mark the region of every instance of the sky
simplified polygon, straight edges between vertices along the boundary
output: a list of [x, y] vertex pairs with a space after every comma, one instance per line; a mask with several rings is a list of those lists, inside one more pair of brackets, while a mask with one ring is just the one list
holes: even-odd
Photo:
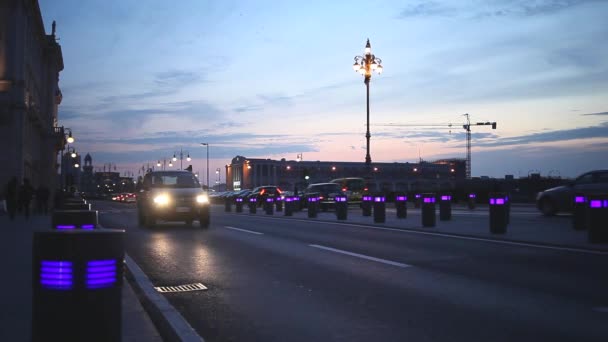
[[384, 73], [372, 76], [370, 87], [371, 157], [373, 162], [415, 162], [421, 159], [465, 158], [465, 112], [473, 122], [498, 122], [496, 131], [489, 126], [472, 126], [472, 176], [502, 177], [506, 174], [524, 177], [531, 172], [570, 178], [591, 169], [608, 169], [608, 0], [589, 0], [293, 1], [108, 0], [104, 1], [39, 0], [47, 33], [55, 19], [65, 66], [59, 77], [64, 100], [59, 108], [59, 124], [71, 128], [77, 140], [74, 146], [81, 154], [91, 153], [96, 168], [112, 162], [122, 172], [133, 171], [183, 152], [192, 157], [193, 170], [205, 174], [207, 149], [199, 143], [208, 142], [212, 182], [217, 167], [223, 169], [235, 156], [295, 160], [300, 153], [304, 160], [365, 161], [366, 95], [362, 76], [352, 70], [355, 55], [362, 55], [366, 41], [369, 37], [374, 55], [382, 59]]

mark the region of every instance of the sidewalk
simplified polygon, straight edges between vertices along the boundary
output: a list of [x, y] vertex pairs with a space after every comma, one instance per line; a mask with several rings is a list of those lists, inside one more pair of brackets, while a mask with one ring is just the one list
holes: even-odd
[[[50, 230], [50, 216], [31, 216], [27, 221], [23, 216], [19, 216], [11, 222], [6, 214], [0, 214], [0, 257], [3, 262], [3, 275], [0, 284], [0, 302], [3, 306], [0, 312], [0, 341], [31, 341], [32, 291], [31, 287], [32, 275], [32, 239], [34, 231]], [[160, 335], [147, 314], [142, 307], [129, 282], [125, 278], [122, 293], [122, 342], [162, 341]]]

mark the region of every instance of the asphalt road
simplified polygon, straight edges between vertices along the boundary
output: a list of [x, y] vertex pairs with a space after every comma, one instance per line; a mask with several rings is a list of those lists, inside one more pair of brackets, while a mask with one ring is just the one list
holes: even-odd
[[[608, 338], [608, 256], [433, 236], [388, 230], [370, 229], [355, 225], [292, 219], [274, 216], [225, 213], [219, 205], [212, 210], [212, 224], [209, 230], [172, 223], [162, 224], [153, 229], [137, 227], [135, 205], [104, 202], [96, 202], [103, 226], [127, 229], [127, 252], [140, 266], [155, 286], [171, 286], [201, 282], [208, 287], [207, 291], [166, 294], [168, 300], [206, 341], [604, 341]], [[527, 213], [514, 211], [513, 218]], [[488, 218], [471, 216], [468, 220]]]

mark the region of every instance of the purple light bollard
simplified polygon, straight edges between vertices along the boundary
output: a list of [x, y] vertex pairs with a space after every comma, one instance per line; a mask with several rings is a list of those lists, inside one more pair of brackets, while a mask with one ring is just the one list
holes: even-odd
[[445, 194], [440, 196], [439, 210], [440, 211], [439, 215], [441, 221], [446, 221], [451, 220], [452, 214], [452, 210], [451, 206], [452, 196], [448, 194]]
[[475, 209], [476, 205], [476, 194], [474, 193], [470, 193], [468, 194], [467, 205], [468, 209], [471, 210]]
[[420, 208], [421, 206], [422, 198], [422, 194], [418, 193], [416, 193], [414, 197], [414, 204], [415, 208]]
[[337, 220], [347, 220], [348, 210], [348, 201], [347, 196], [337, 195], [339, 196], [335, 196], [334, 201], [335, 199], [336, 214]]
[[421, 208], [422, 213], [421, 217], [422, 221], [422, 227], [434, 227], [436, 223], [436, 209], [435, 205], [436, 199], [434, 193], [426, 193], [421, 195], [422, 203], [422, 210]]
[[395, 196], [395, 205], [397, 218], [403, 219], [407, 218], [407, 196], [403, 195], [399, 195]]
[[386, 204], [385, 206], [386, 198], [383, 196], [374, 196], [373, 201], [373, 213], [374, 223], [384, 223], [386, 220]]
[[316, 218], [317, 216], [318, 208], [318, 204], [319, 198], [315, 196], [312, 196], [307, 198], [307, 214], [308, 218]]
[[508, 214], [507, 209], [507, 195], [504, 193], [491, 193], [489, 196], [489, 210], [490, 232], [496, 234], [502, 234], [506, 233], [507, 222], [508, 224], [507, 217]]
[[235, 198], [235, 211], [238, 213], [242, 213], [243, 211], [243, 199], [242, 197], [239, 197]]
[[257, 210], [257, 199], [254, 197], [249, 199], [249, 213], [252, 214], [256, 214]]
[[587, 199], [588, 203], [588, 206], [586, 214], [587, 218], [586, 223], [588, 231], [588, 239], [590, 243], [608, 243], [608, 194], [599, 194], [597, 195], [589, 195]]
[[586, 229], [587, 211], [587, 198], [582, 194], [575, 194], [573, 201], [573, 212], [572, 219], [573, 229], [578, 230], [582, 230]]
[[362, 198], [361, 206], [362, 212], [362, 216], [371, 216], [372, 209], [372, 205], [373, 197], [370, 195], [363, 195]]
[[288, 196], [284, 198], [285, 205], [284, 212], [284, 216], [293, 216], [294, 206], [294, 197], [290, 197]]
[[267, 197], [265, 200], [265, 213], [268, 215], [273, 215], [274, 213], [274, 198], [272, 197]]

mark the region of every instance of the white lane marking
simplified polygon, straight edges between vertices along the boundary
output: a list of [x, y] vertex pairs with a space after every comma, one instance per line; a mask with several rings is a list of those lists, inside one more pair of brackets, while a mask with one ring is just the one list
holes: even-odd
[[224, 228], [225, 228], [238, 231], [244, 232], [252, 234], [260, 235], [264, 235], [264, 233], [248, 230], [234, 227], [228, 226], [224, 226]]
[[[380, 230], [390, 231], [408, 234], [415, 234], [435, 236], [466, 240], [479, 241], [498, 244], [519, 246], [553, 250], [573, 252], [586, 254], [601, 255], [608, 255], [608, 251], [604, 251], [590, 250], [582, 248], [552, 246], [530, 243], [518, 242], [474, 237], [451, 234], [446, 234], [434, 232], [424, 232], [408, 228], [401, 229], [397, 228], [380, 227], [358, 224], [322, 221], [314, 221], [316, 225], [323, 223], [330, 225], [350, 226], [360, 228]], [[283, 220], [286, 220], [304, 222], [310, 223], [312, 221], [300, 219], [271, 218], [262, 216], [248, 216], [253, 218]]]
[[329, 247], [312, 244], [308, 246], [321, 249], [337, 253], [343, 254], [360, 258], [377, 262], [404, 268], [412, 266], [407, 264], [392, 261], [384, 259], [377, 258], [361, 254], [346, 251]]

